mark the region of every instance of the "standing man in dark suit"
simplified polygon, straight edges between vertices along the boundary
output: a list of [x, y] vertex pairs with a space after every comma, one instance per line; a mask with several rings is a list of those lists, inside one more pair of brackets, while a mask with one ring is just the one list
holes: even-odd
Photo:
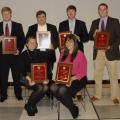
[[58, 46], [58, 34], [56, 26], [52, 25], [53, 24], [46, 23], [46, 12], [42, 10], [38, 10], [40, 11], [37, 11], [36, 16], [37, 20], [37, 24], [35, 24], [31, 26], [30, 25], [28, 31], [26, 35], [26, 40], [29, 36], [33, 36], [36, 37], [36, 32], [41, 31], [41, 32], [44, 31], [49, 31], [51, 34], [51, 48], [49, 49], [45, 49], [44, 52], [41, 48], [40, 50], [42, 54], [42, 50], [44, 54], [44, 55], [49, 56], [49, 62], [51, 62], [51, 70], [53, 69], [54, 63], [56, 60], [55, 50]]
[[22, 94], [21, 87], [19, 81], [20, 76], [19, 71], [19, 55], [21, 52], [24, 46], [25, 42], [25, 38], [22, 26], [20, 23], [17, 23], [11, 20], [12, 15], [12, 11], [11, 8], [7, 7], [3, 7], [1, 11], [2, 16], [3, 20], [4, 21], [0, 22], [0, 35], [3, 36], [16, 36], [17, 40], [17, 50], [15, 54], [2, 54], [2, 44], [0, 41], [0, 74], [1, 72], [0, 78], [1, 76], [0, 81], [0, 101], [2, 102], [7, 99], [7, 94], [8, 80], [9, 70], [11, 67], [12, 77], [13, 77], [14, 89], [15, 95], [18, 100], [20, 100], [22, 99], [22, 95], [20, 94]]
[[76, 19], [76, 7], [72, 5], [70, 5], [69, 7], [68, 5], [66, 12], [67, 12], [68, 20], [66, 20], [60, 23], [59, 26], [59, 30], [57, 31], [62, 32], [67, 32], [69, 31], [73, 33], [71, 34], [75, 34], [78, 40], [78, 46], [81, 51], [85, 51], [84, 50], [83, 42], [87, 42], [88, 40], [88, 34], [87, 29], [85, 24], [86, 23], [80, 20]]
[[89, 35], [91, 40], [95, 40], [96, 32], [109, 32], [110, 36], [109, 37], [109, 45], [107, 49], [106, 50], [102, 50], [94, 48], [93, 54], [94, 66], [94, 70], [95, 88], [95, 96], [94, 96], [91, 98], [93, 101], [101, 99], [102, 93], [102, 80], [104, 69], [105, 65], [106, 66], [108, 71], [110, 80], [111, 94], [111, 99], [113, 100], [114, 104], [118, 104], [119, 103], [119, 99], [118, 96], [119, 96], [118, 92], [119, 90], [117, 76], [117, 61], [120, 57], [120, 52], [119, 48], [120, 40], [120, 27], [119, 20], [115, 18], [112, 18], [108, 16], [108, 5], [104, 3], [101, 3], [98, 7], [98, 11], [100, 18], [93, 21], [91, 26]]

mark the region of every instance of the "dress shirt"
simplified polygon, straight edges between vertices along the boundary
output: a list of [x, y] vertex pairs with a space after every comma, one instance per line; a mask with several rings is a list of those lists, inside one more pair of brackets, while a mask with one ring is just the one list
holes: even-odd
[[71, 20], [69, 18], [69, 28], [72, 33], [73, 34], [74, 34], [75, 24], [75, 19]]

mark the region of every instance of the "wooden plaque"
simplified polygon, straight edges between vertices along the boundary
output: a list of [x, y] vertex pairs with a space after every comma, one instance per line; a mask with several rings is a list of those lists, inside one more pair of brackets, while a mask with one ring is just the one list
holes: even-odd
[[56, 75], [56, 80], [55, 78], [56, 83], [63, 84], [67, 85], [65, 86], [70, 86], [71, 82], [71, 78], [72, 68], [72, 64], [60, 63], [58, 63]]
[[3, 36], [5, 37], [1, 37], [3, 38], [2, 43], [2, 54], [13, 54], [17, 52], [17, 42], [16, 37], [12, 36]]
[[42, 32], [40, 32], [40, 31], [36, 33], [37, 43], [38, 45], [38, 49], [51, 49], [51, 33], [48, 31], [44, 32], [46, 31]]
[[95, 48], [100, 49], [107, 49], [108, 48], [109, 40], [109, 32], [97, 32], [96, 35], [95, 44]]
[[65, 37], [69, 34], [71, 34], [71, 32], [63, 32], [59, 33], [59, 46], [60, 48], [64, 48], [65, 44]]
[[35, 64], [31, 64], [31, 73], [32, 81], [34, 81], [36, 83], [41, 83], [45, 81], [46, 79], [47, 81], [47, 64], [45, 63], [33, 63]]

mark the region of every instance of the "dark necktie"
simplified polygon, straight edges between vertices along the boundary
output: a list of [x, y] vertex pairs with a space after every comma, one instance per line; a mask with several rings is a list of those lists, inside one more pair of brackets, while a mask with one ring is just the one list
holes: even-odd
[[8, 24], [6, 24], [5, 31], [5, 35], [8, 36], [9, 36], [9, 29]]
[[101, 31], [105, 31], [105, 27], [104, 20], [102, 20], [101, 25]]

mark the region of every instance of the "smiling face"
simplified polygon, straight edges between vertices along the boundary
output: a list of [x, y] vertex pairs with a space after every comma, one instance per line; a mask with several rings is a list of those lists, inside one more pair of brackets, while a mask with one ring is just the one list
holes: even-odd
[[5, 11], [1, 13], [3, 14], [2, 15], [3, 21], [7, 21], [6, 22], [11, 20], [12, 15], [11, 11]]
[[100, 17], [104, 17], [108, 16], [108, 9], [105, 5], [101, 5], [100, 7], [99, 5], [98, 12]]
[[73, 51], [74, 47], [74, 40], [73, 39], [69, 39], [67, 40], [66, 40], [65, 44], [66, 48], [70, 51]]
[[75, 19], [76, 13], [77, 12], [73, 9], [69, 9], [68, 11], [67, 9], [67, 13], [68, 19], [72, 19], [71, 20]]
[[36, 39], [30, 38], [29, 39], [26, 45], [27, 45], [27, 46], [30, 51], [35, 51], [33, 50], [37, 48], [37, 43]]

